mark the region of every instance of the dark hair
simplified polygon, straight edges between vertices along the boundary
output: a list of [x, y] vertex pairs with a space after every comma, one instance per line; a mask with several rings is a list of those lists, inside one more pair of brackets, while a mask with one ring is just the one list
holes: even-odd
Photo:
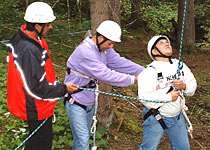
[[34, 31], [34, 28], [36, 24], [40, 25], [41, 26], [45, 23], [35, 23], [27, 22], [26, 20], [26, 26], [27, 24], [26, 29], [26, 30], [33, 31]]

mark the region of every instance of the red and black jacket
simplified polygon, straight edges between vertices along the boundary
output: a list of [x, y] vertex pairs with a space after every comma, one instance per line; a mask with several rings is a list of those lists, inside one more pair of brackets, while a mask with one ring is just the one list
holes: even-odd
[[42, 120], [49, 117], [53, 114], [57, 99], [65, 94], [67, 90], [66, 85], [57, 82], [54, 70], [46, 41], [42, 38], [41, 42], [31, 35], [25, 33], [26, 25], [23, 25], [17, 34], [16, 33], [8, 45], [9, 49], [8, 56], [9, 54], [8, 73], [8, 80], [7, 84], [8, 96], [8, 103], [7, 101], [8, 108], [14, 116], [24, 120]]

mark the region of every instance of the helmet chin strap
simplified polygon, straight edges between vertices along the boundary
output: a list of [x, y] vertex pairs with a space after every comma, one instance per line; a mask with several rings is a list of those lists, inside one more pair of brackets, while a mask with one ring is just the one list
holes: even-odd
[[161, 54], [159, 55], [154, 55], [152, 54], [153, 57], [161, 57], [168, 58], [171, 65], [173, 63], [171, 59], [172, 56], [167, 56], [160, 52], [160, 51], [155, 45], [154, 48]]
[[46, 24], [43, 24], [42, 26], [41, 33], [40, 31], [39, 36], [40, 40], [41, 40], [44, 29]]
[[[96, 43], [99, 50], [100, 52], [101, 50], [100, 49], [100, 45], [101, 45], [107, 41], [110, 39], [108, 39], [102, 35], [97, 32], [96, 35]], [[103, 36], [104, 38], [104, 40], [103, 41], [99, 43], [98, 38], [99, 36]]]
[[42, 26], [41, 32], [38, 32], [38, 30], [30, 24], [29, 25], [38, 35], [38, 39], [41, 40], [43, 31], [45, 27], [45, 22]]

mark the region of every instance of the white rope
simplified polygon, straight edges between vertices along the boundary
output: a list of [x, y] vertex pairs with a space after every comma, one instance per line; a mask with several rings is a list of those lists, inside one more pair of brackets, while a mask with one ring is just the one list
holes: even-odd
[[97, 150], [97, 146], [93, 146], [91, 150]]
[[[96, 97], [95, 98], [95, 110], [93, 118], [93, 124], [91, 128], [91, 132], [93, 135], [94, 147], [93, 145], [92, 150], [96, 150], [97, 149], [96, 142], [96, 127], [97, 121], [96, 117], [98, 105], [98, 99], [99, 93], [97, 92], [95, 92]], [[99, 89], [99, 85], [100, 84], [96, 83], [96, 91], [100, 90]]]
[[[96, 90], [95, 95], [95, 109], [93, 117], [93, 123], [90, 131], [93, 135], [94, 147], [93, 145], [92, 150], [96, 150], [97, 149], [96, 142], [96, 130], [97, 120], [96, 116], [98, 107], [98, 101], [99, 93], [96, 91], [99, 91], [99, 81], [96, 81], [96, 87], [95, 92]], [[81, 73], [70, 69], [70, 73], [74, 74], [74, 75], [82, 77], [87, 79], [94, 80], [94, 79], [85, 75]]]
[[184, 96], [180, 95], [181, 99], [180, 104], [181, 102], [182, 112], [182, 113], [184, 117], [187, 130], [191, 138], [192, 140], [193, 138], [193, 134], [192, 136], [193, 128], [193, 127], [185, 111], [189, 110], [188, 109], [188, 108], [185, 104], [185, 100]]
[[56, 116], [54, 112], [53, 115], [53, 119], [52, 123], [55, 123], [56, 121]]
[[93, 124], [91, 128], [91, 132], [93, 135], [96, 131], [96, 127], [97, 121], [95, 114], [93, 117]]

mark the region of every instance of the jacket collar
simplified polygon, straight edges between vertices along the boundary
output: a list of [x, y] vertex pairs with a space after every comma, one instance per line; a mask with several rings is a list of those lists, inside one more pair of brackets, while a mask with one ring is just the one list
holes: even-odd
[[30, 41], [36, 45], [39, 45], [40, 48], [40, 45], [43, 49], [43, 45], [42, 44], [44, 39], [42, 38], [40, 42], [36, 37], [35, 37], [31, 34], [26, 32], [26, 25], [22, 25], [20, 29], [20, 35]]

